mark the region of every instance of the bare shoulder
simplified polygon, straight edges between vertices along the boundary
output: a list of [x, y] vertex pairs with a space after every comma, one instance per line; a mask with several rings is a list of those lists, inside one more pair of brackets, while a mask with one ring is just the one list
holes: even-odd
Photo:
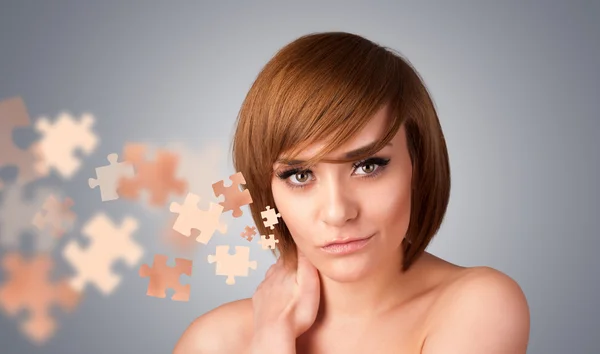
[[530, 320], [529, 307], [524, 293], [518, 283], [506, 274], [489, 267], [474, 267], [461, 269], [441, 290], [432, 309], [433, 315], [433, 320], [429, 329], [423, 346], [422, 353], [426, 354], [449, 353], [487, 353], [491, 354], [518, 353], [526, 353], [529, 338]]
[[206, 313], [194, 320], [182, 335], [174, 349], [173, 354], [199, 354], [222, 353], [239, 353], [244, 352], [242, 348], [247, 346], [252, 334], [252, 304], [251, 299], [243, 299], [222, 305]]

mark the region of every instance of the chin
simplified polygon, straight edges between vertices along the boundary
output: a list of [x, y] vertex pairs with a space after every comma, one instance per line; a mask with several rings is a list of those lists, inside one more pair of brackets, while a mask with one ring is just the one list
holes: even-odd
[[325, 260], [319, 270], [322, 275], [337, 282], [342, 282], [342, 283], [358, 281], [372, 275], [373, 273], [377, 271], [377, 262], [365, 256], [367, 255], [362, 255], [362, 257], [344, 257], [337, 259], [331, 259]]

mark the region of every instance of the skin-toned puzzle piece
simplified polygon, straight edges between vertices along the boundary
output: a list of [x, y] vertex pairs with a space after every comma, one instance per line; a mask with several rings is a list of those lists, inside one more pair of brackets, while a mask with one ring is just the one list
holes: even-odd
[[265, 227], [269, 227], [274, 230], [274, 225], [279, 223], [278, 222], [277, 218], [281, 217], [279, 213], [276, 213], [275, 209], [271, 209], [271, 207], [270, 206], [266, 206], [266, 210], [261, 212], [261, 217], [266, 220], [263, 223]]
[[22, 246], [21, 241], [25, 234], [30, 234], [35, 236], [33, 246], [35, 252], [50, 252], [54, 247], [58, 240], [52, 232], [48, 232], [48, 227], [41, 230], [34, 225], [34, 220], [36, 215], [43, 206], [49, 196], [54, 195], [58, 195], [53, 190], [46, 188], [42, 188], [36, 189], [32, 196], [26, 196], [23, 187], [17, 184], [10, 184], [1, 192], [0, 219], [0, 246], [7, 250], [18, 250]]
[[153, 162], [146, 159], [147, 147], [142, 144], [127, 144], [124, 149], [123, 160], [133, 165], [135, 170], [135, 176], [130, 178], [126, 177], [119, 180], [118, 193], [120, 197], [128, 199], [138, 199], [141, 190], [147, 190], [150, 194], [149, 204], [153, 206], [164, 206], [167, 202], [170, 195], [173, 194], [180, 196], [186, 192], [187, 188], [187, 182], [181, 179], [177, 179], [176, 174], [178, 167], [178, 156], [166, 150], [158, 149], [155, 154]]
[[107, 158], [109, 165], [99, 167], [95, 169], [96, 175], [97, 178], [88, 178], [88, 186], [93, 189], [100, 186], [101, 200], [104, 201], [110, 201], [119, 199], [119, 195], [117, 191], [119, 181], [123, 178], [130, 178], [134, 177], [135, 172], [132, 164], [127, 162], [118, 162], [118, 154], [114, 153], [108, 155]]
[[257, 261], [249, 261], [249, 255], [250, 249], [249, 247], [237, 246], [235, 248], [236, 252], [233, 256], [229, 254], [229, 246], [227, 245], [216, 246], [216, 254], [207, 257], [209, 263], [217, 262], [215, 274], [222, 276], [227, 276], [226, 284], [231, 285], [235, 284], [235, 277], [247, 277], [250, 268], [255, 270], [257, 267]]
[[209, 242], [216, 230], [223, 234], [227, 233], [227, 225], [219, 220], [223, 209], [221, 205], [210, 202], [208, 211], [197, 208], [200, 201], [200, 197], [192, 193], [188, 193], [182, 205], [176, 202], [171, 203], [170, 208], [171, 212], [179, 214], [173, 226], [173, 229], [185, 236], [190, 237], [192, 229], [197, 229], [200, 233], [195, 241], [205, 244]]
[[35, 123], [35, 130], [43, 136], [38, 143], [39, 148], [44, 157], [43, 161], [37, 164], [36, 167], [39, 173], [47, 173], [51, 169], [55, 170], [63, 179], [71, 179], [80, 168], [81, 164], [81, 159], [75, 155], [77, 151], [85, 155], [90, 155], [96, 148], [99, 142], [99, 139], [92, 129], [95, 122], [95, 118], [92, 114], [84, 113], [78, 121], [70, 114], [66, 112], [61, 112], [55, 121], [51, 123], [49, 119], [45, 117], [38, 119]]
[[[35, 167], [44, 161], [38, 144], [34, 144], [28, 149], [22, 149], [13, 142], [13, 133], [15, 129], [30, 127], [30, 118], [24, 102], [21, 97], [13, 97], [0, 101], [0, 169], [9, 166], [15, 166], [19, 169], [16, 181], [18, 185], [24, 185], [36, 180], [47, 175], [47, 171], [40, 171]], [[0, 191], [4, 188], [4, 184], [0, 179]]]
[[50, 195], [45, 201], [42, 207], [42, 210], [35, 215], [32, 221], [33, 225], [40, 231], [46, 231], [58, 238], [71, 229], [76, 219], [76, 214], [71, 211], [71, 208], [74, 204], [72, 199], [66, 198], [62, 202], [58, 200], [56, 196]]
[[176, 221], [177, 217], [171, 217], [168, 223], [168, 226], [161, 233], [163, 243], [167, 246], [173, 251], [177, 252], [178, 256], [180, 254], [186, 257], [192, 257], [197, 252], [199, 248], [199, 243], [195, 240], [199, 235], [199, 231], [194, 229], [191, 230], [190, 236], [186, 236], [178, 232], [173, 229], [173, 225]]
[[36, 344], [41, 345], [54, 335], [57, 325], [51, 315], [51, 311], [55, 305], [60, 305], [65, 311], [70, 312], [77, 306], [80, 300], [80, 294], [71, 289], [66, 278], [55, 283], [51, 282], [51, 272], [53, 268], [53, 261], [49, 254], [41, 254], [31, 259], [25, 259], [18, 253], [9, 253], [3, 257], [2, 264], [4, 269], [9, 276], [5, 283], [0, 287], [0, 307], [11, 316], [15, 316], [22, 310], [27, 310], [28, 318], [21, 325], [21, 330]]
[[63, 252], [63, 256], [75, 269], [77, 273], [71, 280], [70, 284], [76, 290], [82, 292], [88, 283], [95, 285], [104, 295], [108, 295], [115, 290], [121, 279], [112, 270], [113, 265], [116, 261], [121, 260], [131, 267], [136, 266], [143, 256], [144, 252], [143, 248], [133, 240], [133, 234], [138, 228], [138, 221], [131, 217], [126, 217], [118, 227], [105, 214], [99, 213], [84, 225], [82, 233], [90, 239], [90, 244], [86, 249], [82, 249], [75, 240], [66, 245]]
[[179, 278], [183, 274], [191, 276], [193, 261], [180, 258], [175, 258], [175, 266], [172, 267], [167, 265], [168, 257], [165, 255], [155, 255], [152, 268], [145, 264], [140, 267], [139, 272], [140, 277], [149, 277], [150, 279], [146, 295], [159, 298], [166, 298], [166, 289], [173, 289], [175, 292], [171, 299], [175, 301], [188, 301], [190, 296], [190, 284], [181, 285]]
[[251, 226], [246, 226], [244, 230], [240, 235], [248, 241], [252, 241], [254, 236], [257, 234], [256, 228], [255, 226], [249, 227]]
[[218, 203], [224, 207], [223, 212], [233, 211], [232, 215], [235, 219], [243, 216], [243, 212], [240, 207], [252, 203], [252, 199], [249, 190], [246, 189], [242, 191], [239, 187], [246, 183], [242, 173], [238, 172], [228, 178], [233, 182], [230, 186], [225, 187], [223, 180], [217, 182], [212, 185], [215, 197], [224, 196], [224, 200], [225, 201]]
[[206, 141], [201, 147], [192, 147], [180, 142], [174, 142], [166, 144], [164, 148], [177, 155], [179, 159], [177, 173], [180, 178], [186, 180], [188, 184], [187, 188], [187, 192], [192, 192], [201, 196], [212, 196], [214, 192], [211, 186], [213, 182], [219, 180], [223, 166], [223, 162], [226, 161], [227, 153], [220, 145], [215, 142], [210, 142]]
[[262, 248], [263, 249], [267, 250], [268, 249], [274, 249], [276, 248], [276, 244], [279, 243], [279, 240], [275, 238], [274, 234], [269, 234], [268, 237], [261, 235], [261, 240], [257, 243], [261, 244]]

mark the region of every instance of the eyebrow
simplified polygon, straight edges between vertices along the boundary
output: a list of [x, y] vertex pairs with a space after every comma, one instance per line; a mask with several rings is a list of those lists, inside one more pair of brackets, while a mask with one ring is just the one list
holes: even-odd
[[[344, 154], [345, 159], [351, 159], [361, 155], [365, 152], [369, 150], [379, 142], [377, 140], [366, 145], [353, 150], [349, 151]], [[300, 165], [306, 162], [305, 160], [290, 160], [284, 158], [276, 160], [276, 163], [290, 166], [295, 165]], [[388, 142], [385, 146], [392, 146], [392, 142]]]

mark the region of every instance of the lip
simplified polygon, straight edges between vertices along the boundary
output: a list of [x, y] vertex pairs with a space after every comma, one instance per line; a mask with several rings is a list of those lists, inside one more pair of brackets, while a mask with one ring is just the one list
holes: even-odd
[[371, 236], [356, 238], [343, 238], [337, 239], [327, 243], [321, 247], [327, 247], [333, 245], [341, 245], [353, 242], [365, 240], [370, 238], [374, 235], [369, 235]]
[[363, 248], [367, 245], [374, 235], [368, 237], [349, 239], [333, 241], [320, 248], [325, 252], [331, 254], [341, 255], [353, 253], [358, 251]]

